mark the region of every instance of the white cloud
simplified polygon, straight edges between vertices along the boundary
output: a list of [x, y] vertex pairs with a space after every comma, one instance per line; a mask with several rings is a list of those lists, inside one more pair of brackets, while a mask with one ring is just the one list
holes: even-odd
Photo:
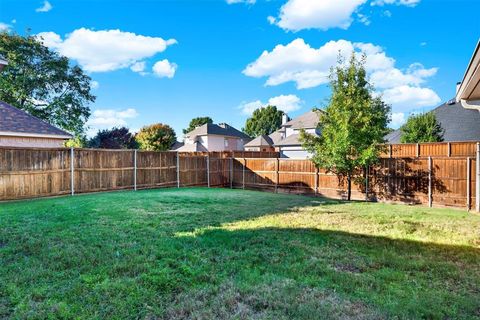
[[290, 0], [282, 6], [276, 24], [284, 30], [295, 31], [306, 29], [316, 29], [325, 30], [337, 27], [343, 29], [347, 29], [353, 21], [352, 14], [357, 11], [359, 7], [368, 0], [325, 0], [321, 1], [303, 0]]
[[357, 14], [359, 22], [361, 22], [363, 24], [367, 26], [370, 25], [371, 22], [368, 16], [363, 14], [359, 14], [361, 13]]
[[393, 128], [397, 128], [404, 124], [406, 121], [405, 113], [397, 112], [399, 113], [392, 113], [391, 117], [391, 121], [390, 126]]
[[303, 101], [295, 95], [291, 94], [289, 95], [281, 95], [274, 97], [270, 98], [267, 103], [263, 103], [262, 101], [258, 100], [241, 104], [239, 107], [245, 115], [251, 115], [257, 109], [265, 107], [270, 105], [272, 106], [276, 106], [278, 110], [282, 110], [286, 113], [292, 112], [300, 109], [303, 105]]
[[35, 11], [38, 12], [46, 12], [50, 11], [53, 7], [50, 3], [49, 1], [44, 1], [42, 7], [37, 8]]
[[117, 30], [102, 30], [96, 31], [84, 28], [74, 30], [62, 40], [61, 36], [53, 32], [43, 32], [36, 35], [42, 38], [45, 45], [56, 50], [61, 54], [67, 57], [76, 60], [87, 72], [105, 72], [130, 67], [143, 59], [151, 57], [158, 53], [165, 51], [168, 46], [177, 43], [175, 39], [165, 40], [159, 37], [153, 37], [138, 35], [134, 33]]
[[387, 17], [391, 17], [392, 15], [391, 11], [389, 10], [385, 10], [383, 13], [383, 15]]
[[131, 65], [130, 68], [133, 72], [135, 72], [139, 73], [144, 74], [144, 71], [146, 67], [146, 62], [144, 61], [140, 61]]
[[156, 76], [161, 77], [173, 78], [175, 74], [176, 70], [178, 66], [174, 63], [170, 63], [167, 59], [164, 59], [164, 60], [156, 62], [152, 68], [153, 72]]
[[7, 31], [11, 29], [11, 25], [10, 25], [6, 23], [0, 22], [0, 32], [3, 31]]
[[129, 108], [124, 110], [104, 109], [98, 109], [92, 112], [92, 116], [87, 123], [88, 128], [87, 135], [91, 136], [95, 135], [98, 130], [108, 129], [113, 127], [128, 126], [127, 121], [125, 120], [135, 118], [139, 115], [135, 108]]
[[256, 0], [226, 0], [227, 4], [236, 4], [240, 3], [251, 4], [255, 4], [256, 2]]
[[98, 89], [100, 85], [98, 81], [92, 80], [90, 83], [92, 89], [94, 90]]
[[404, 112], [412, 110], [419, 107], [429, 107], [437, 104], [441, 102], [440, 97], [431, 88], [416, 87], [405, 85], [388, 89], [387, 89], [382, 92], [383, 100], [387, 103], [392, 105], [395, 112], [402, 111]]
[[336, 65], [339, 52], [347, 58], [353, 52], [366, 55], [366, 69], [371, 81], [380, 94], [382, 93], [386, 102], [391, 103], [394, 110], [398, 108], [405, 109], [411, 109], [421, 106], [432, 106], [439, 102], [440, 98], [433, 90], [423, 87], [428, 79], [437, 73], [438, 68], [425, 68], [421, 63], [413, 63], [405, 69], [397, 68], [395, 59], [387, 55], [383, 48], [371, 43], [353, 43], [346, 40], [330, 41], [317, 48], [313, 48], [300, 38], [286, 45], [278, 45], [271, 51], [265, 51], [253, 62], [248, 65], [243, 71], [245, 75], [258, 78], [266, 77], [265, 86], [274, 86], [289, 82], [294, 82], [298, 89], [312, 88], [327, 83], [331, 67]]
[[373, 6], [377, 6], [392, 5], [401, 5], [405, 6], [412, 7], [416, 6], [422, 0], [375, 0], [371, 2], [372, 7]]

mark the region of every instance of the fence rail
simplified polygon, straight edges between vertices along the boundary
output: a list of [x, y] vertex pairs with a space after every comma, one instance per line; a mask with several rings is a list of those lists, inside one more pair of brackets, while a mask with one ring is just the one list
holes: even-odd
[[[252, 152], [180, 153], [172, 152], [156, 152], [128, 150], [82, 149], [32, 149], [0, 147], [0, 200], [7, 200], [113, 190], [195, 186], [251, 188], [280, 192], [314, 194], [335, 198], [346, 198], [346, 180], [317, 167], [309, 160], [279, 159], [278, 153]], [[477, 143], [472, 153], [472, 143], [452, 144], [397, 145], [387, 146], [393, 152], [381, 158], [378, 164], [357, 172], [352, 188], [352, 199], [380, 201], [397, 201], [411, 203], [452, 206], [480, 210], [480, 148]], [[417, 157], [409, 156], [413, 149], [421, 156]], [[446, 147], [450, 155], [442, 155]]]

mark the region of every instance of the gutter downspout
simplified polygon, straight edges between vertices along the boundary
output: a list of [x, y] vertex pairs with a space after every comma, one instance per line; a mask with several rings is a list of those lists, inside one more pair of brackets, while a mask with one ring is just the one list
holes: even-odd
[[480, 100], [475, 100], [469, 101], [462, 99], [460, 101], [463, 108], [467, 109], [478, 110], [480, 113]]

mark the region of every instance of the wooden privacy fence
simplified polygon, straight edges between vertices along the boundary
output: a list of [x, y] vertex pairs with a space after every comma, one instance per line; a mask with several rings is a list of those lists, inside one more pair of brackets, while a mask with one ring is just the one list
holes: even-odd
[[[195, 186], [251, 188], [281, 192], [316, 194], [334, 198], [344, 198], [346, 194], [346, 180], [317, 167], [309, 160], [278, 159], [278, 153], [262, 152], [229, 152], [195, 153], [155, 152], [128, 150], [81, 149], [36, 149], [0, 148], [0, 200], [6, 200], [112, 190]], [[376, 165], [357, 173], [352, 186], [352, 198], [375, 201], [395, 201], [433, 205], [442, 205], [480, 209], [480, 146], [475, 143], [441, 143], [437, 144], [412, 144], [387, 146], [387, 152]], [[412, 151], [421, 156], [411, 156]]]
[[8, 200], [112, 190], [166, 187], [197, 186], [205, 185], [212, 186], [230, 186], [231, 156], [264, 157], [277, 157], [279, 153], [265, 152], [226, 152], [196, 153], [158, 152], [130, 150], [84, 149], [63, 148], [49, 149], [15, 148], [1, 148], [0, 149], [0, 200]]

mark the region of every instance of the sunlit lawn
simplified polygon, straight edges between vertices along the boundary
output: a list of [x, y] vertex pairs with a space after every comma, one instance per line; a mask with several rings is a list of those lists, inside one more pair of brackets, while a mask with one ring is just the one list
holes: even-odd
[[319, 198], [225, 189], [186, 188], [97, 194], [0, 204], [0, 318], [56, 318], [221, 319], [241, 319], [410, 318], [467, 319], [480, 318], [480, 216], [462, 211], [370, 203], [345, 203]]

